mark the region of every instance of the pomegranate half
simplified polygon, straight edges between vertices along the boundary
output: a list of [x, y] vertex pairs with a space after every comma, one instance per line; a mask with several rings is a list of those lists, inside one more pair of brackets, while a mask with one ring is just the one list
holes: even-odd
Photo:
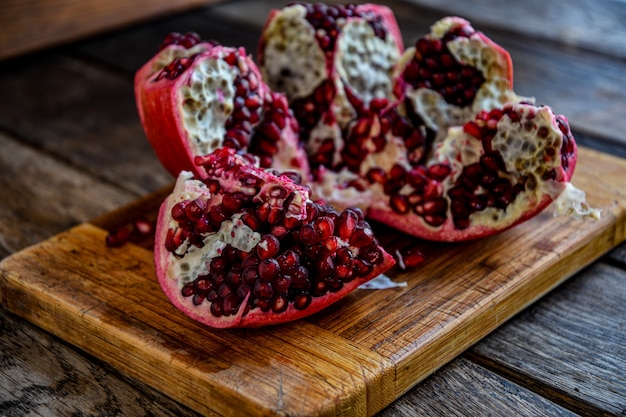
[[385, 272], [395, 264], [393, 258], [380, 247], [370, 227], [359, 209], [350, 209], [340, 212], [331, 207], [311, 201], [309, 189], [297, 183], [298, 175], [291, 172], [284, 174], [255, 166], [256, 158], [249, 154], [239, 155], [234, 149], [222, 148], [196, 161], [206, 171], [202, 178], [184, 170], [179, 176], [174, 191], [162, 204], [158, 217], [155, 244], [155, 259], [157, 275], [161, 286], [173, 304], [188, 316], [211, 327], [254, 327], [285, 322], [308, 316], [339, 300], [360, 285]]

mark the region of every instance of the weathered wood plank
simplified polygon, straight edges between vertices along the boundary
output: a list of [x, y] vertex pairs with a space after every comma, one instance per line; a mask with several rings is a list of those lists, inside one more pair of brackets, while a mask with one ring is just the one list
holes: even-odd
[[625, 269], [626, 267], [626, 244], [624, 244], [619, 246], [615, 249], [608, 255], [610, 259], [620, 263], [622, 264]]
[[407, 3], [429, 8], [439, 13], [463, 16], [483, 26], [510, 31], [523, 39], [536, 38], [563, 45], [569, 48], [585, 49], [620, 58], [626, 58], [626, 29], [623, 24], [626, 19], [626, 8], [622, 1], [588, 0], [559, 0], [555, 1], [529, 0], [522, 2], [503, 2], [491, 0], [474, 0], [470, 2], [459, 0], [449, 0], [444, 3], [436, 0], [406, 0]]
[[0, 187], [2, 194], [0, 201], [0, 259], [12, 253], [50, 237], [55, 234], [109, 211], [132, 200], [134, 195], [81, 172], [46, 154], [19, 143], [14, 139], [0, 132]]
[[81, 57], [105, 63], [106, 65], [132, 74], [152, 57], [167, 34], [171, 32], [197, 32], [203, 39], [214, 40], [224, 45], [235, 46], [243, 46], [251, 54], [255, 54], [257, 46], [259, 27], [249, 27], [244, 24], [234, 23], [227, 19], [213, 17], [212, 6], [203, 8], [198, 8], [191, 12], [178, 14], [162, 19], [154, 20], [142, 25], [136, 25], [128, 29], [115, 32], [103, 37], [87, 40], [76, 44], [66, 50], [80, 53]]
[[65, 343], [0, 307], [0, 328], [2, 353], [0, 360], [0, 414], [7, 417], [30, 416], [67, 416], [71, 415], [96, 416], [111, 415], [169, 417], [179, 416], [190, 417], [198, 415], [162, 394], [139, 382], [132, 380], [105, 364], [100, 363], [71, 347]]
[[117, 185], [139, 196], [155, 190], [171, 182], [171, 176], [162, 168], [144, 135], [135, 106], [132, 80], [106, 70], [89, 65], [77, 59], [56, 56], [38, 55], [26, 59], [0, 65], [0, 88], [3, 98], [0, 102], [0, 127], [27, 143], [44, 150], [96, 177]]
[[574, 416], [571, 412], [522, 387], [463, 358], [459, 358], [441, 369], [420, 384], [415, 387], [380, 413], [378, 417], [423, 416], [500, 416], [504, 417], [513, 416], [537, 416], [541, 415], [560, 416]]
[[626, 338], [626, 271], [599, 262], [587, 269], [489, 336], [471, 350], [471, 359], [520, 384], [538, 392], [578, 413], [589, 415], [599, 415], [603, 413], [619, 415], [626, 411], [626, 358], [625, 354]]

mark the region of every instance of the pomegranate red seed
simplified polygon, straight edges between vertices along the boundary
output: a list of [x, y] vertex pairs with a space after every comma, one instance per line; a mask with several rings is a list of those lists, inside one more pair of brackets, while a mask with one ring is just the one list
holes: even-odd
[[108, 234], [105, 239], [105, 242], [108, 247], [119, 247], [125, 244], [129, 239], [131, 235], [131, 230], [127, 228], [123, 227], [113, 231]]
[[271, 283], [258, 280], [255, 283], [253, 289], [253, 293], [257, 298], [264, 299], [270, 299], [274, 293], [274, 291]]
[[289, 273], [293, 272], [300, 263], [300, 258], [292, 249], [288, 249], [280, 255], [277, 259], [282, 271]]
[[262, 260], [275, 257], [278, 253], [280, 248], [280, 243], [276, 236], [269, 234], [264, 234], [257, 246], [257, 253], [260, 259]]
[[302, 243], [306, 245], [312, 245], [319, 242], [322, 239], [315, 229], [312, 224], [304, 224], [300, 229], [299, 234], [299, 238]]
[[275, 258], [269, 258], [267, 259], [262, 259], [259, 264], [259, 276], [261, 280], [267, 281], [271, 281], [275, 280], [278, 276], [280, 272], [280, 266], [278, 262]]

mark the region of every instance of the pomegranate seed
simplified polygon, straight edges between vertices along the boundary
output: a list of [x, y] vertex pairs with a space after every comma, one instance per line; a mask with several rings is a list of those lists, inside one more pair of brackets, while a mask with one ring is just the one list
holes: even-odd
[[133, 219], [132, 223], [133, 227], [133, 230], [140, 234], [141, 235], [147, 235], [153, 232], [153, 224], [148, 221], [145, 217], [139, 217], [134, 219]]
[[306, 294], [302, 294], [298, 296], [297, 296], [295, 300], [294, 301], [294, 308], [298, 310], [303, 310], [307, 308], [311, 303], [312, 299], [310, 295]]
[[253, 265], [255, 266], [249, 266], [244, 269], [241, 274], [242, 282], [247, 285], [252, 286], [257, 281], [259, 277], [258, 270], [258, 265]]
[[290, 276], [286, 275], [282, 275], [275, 280], [272, 285], [275, 292], [282, 293], [286, 293], [288, 290], [291, 283], [292, 278]]
[[261, 299], [270, 299], [274, 293], [274, 291], [271, 283], [262, 281], [256, 281], [253, 288], [253, 294], [257, 297]]
[[332, 219], [328, 217], [324, 216], [319, 216], [313, 223], [313, 227], [315, 231], [319, 236], [320, 240], [325, 240], [329, 238], [333, 234], [334, 230], [334, 223]]
[[185, 208], [189, 201], [181, 201], [173, 206], [171, 211], [171, 215], [173, 219], [179, 222], [187, 220], [187, 216], [185, 212]]
[[399, 267], [403, 270], [411, 269], [416, 267], [421, 264], [425, 261], [425, 256], [419, 250], [412, 248], [411, 248], [396, 252], [396, 260]]
[[408, 213], [410, 208], [408, 200], [406, 196], [398, 193], [393, 193], [390, 197], [389, 203], [391, 208], [395, 211], [401, 214], [405, 214]]
[[266, 234], [262, 236], [260, 241], [257, 245], [257, 253], [260, 259], [262, 260], [275, 257], [278, 253], [280, 248], [280, 243], [274, 235]]
[[385, 183], [387, 179], [387, 175], [385, 171], [381, 168], [380, 168], [375, 167], [370, 169], [366, 175], [367, 179], [372, 183], [376, 183], [383, 184]]
[[353, 264], [355, 269], [355, 273], [359, 276], [365, 276], [369, 274], [373, 269], [373, 268], [372, 264], [368, 261], [364, 259], [358, 258], [353, 259]]
[[451, 166], [444, 164], [435, 164], [430, 166], [427, 170], [427, 176], [438, 181], [442, 181], [449, 175], [451, 171]]
[[275, 258], [269, 258], [267, 259], [262, 259], [259, 264], [259, 276], [261, 280], [267, 281], [271, 281], [275, 280], [278, 276], [280, 272], [280, 266], [278, 262]]
[[[192, 301], [195, 306], [199, 305], [205, 300], [205, 296], [203, 294], [199, 294], [197, 293], [192, 296]], [[214, 315], [216, 315], [215, 313]]]
[[321, 239], [320, 235], [319, 235], [312, 224], [306, 224], [301, 227], [299, 234], [299, 239], [303, 244], [308, 245], [312, 245], [319, 242]]
[[293, 272], [300, 263], [300, 258], [293, 250], [289, 249], [278, 256], [277, 260], [282, 270], [288, 273]]
[[195, 287], [193, 282], [192, 282], [185, 284], [181, 290], [181, 294], [185, 297], [189, 297], [193, 295], [195, 292]]
[[105, 241], [106, 246], [111, 247], [119, 247], [125, 244], [130, 239], [131, 233], [131, 229], [125, 228], [120, 228], [110, 233], [106, 236]]
[[205, 201], [199, 198], [188, 203], [184, 208], [185, 213], [188, 219], [193, 220], [198, 220], [203, 216], [206, 205]]
[[464, 132], [468, 134], [477, 138], [481, 138], [482, 136], [482, 128], [474, 121], [470, 121], [464, 124], [463, 128]]
[[271, 306], [271, 310], [275, 313], [281, 313], [287, 310], [289, 303], [288, 305], [288, 300], [282, 295], [277, 295], [272, 299]]

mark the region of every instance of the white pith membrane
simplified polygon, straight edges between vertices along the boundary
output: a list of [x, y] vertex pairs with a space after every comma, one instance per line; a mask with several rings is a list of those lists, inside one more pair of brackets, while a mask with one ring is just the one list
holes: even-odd
[[[485, 80], [478, 90], [471, 106], [463, 107], [448, 103], [442, 95], [436, 91], [431, 89], [407, 87], [406, 96], [411, 102], [415, 111], [424, 121], [428, 127], [444, 135], [446, 127], [459, 126], [470, 120], [481, 110], [489, 110], [501, 107], [505, 104], [523, 101], [532, 102], [533, 98], [519, 97], [510, 87], [507, 71], [507, 62], [503, 56], [481, 37], [477, 32], [469, 37], [459, 37], [446, 44], [454, 58], [461, 63], [474, 67], [482, 72]], [[431, 38], [442, 39], [447, 32], [460, 24], [457, 18], [444, 18], [434, 24], [431, 29]], [[399, 69], [403, 69], [411, 60], [415, 54], [415, 46], [406, 50], [400, 61]]]
[[193, 67], [189, 79], [189, 83], [181, 86], [180, 91], [180, 110], [183, 125], [188, 134], [188, 142], [193, 154], [200, 155], [205, 155], [222, 146], [226, 130], [225, 125], [234, 108], [235, 87], [234, 82], [240, 72], [238, 67], [232, 66], [222, 59], [224, 54], [222, 52], [219, 57], [200, 58]]
[[[253, 230], [242, 222], [240, 213], [234, 213], [230, 219], [223, 222], [218, 231], [208, 234], [203, 238], [204, 248], [199, 248], [191, 244], [186, 239], [176, 251], [179, 257], [169, 265], [168, 276], [174, 279], [179, 279], [183, 284], [193, 281], [199, 276], [209, 272], [207, 266], [212, 259], [221, 255], [223, 249], [228, 245], [244, 251], [250, 251], [261, 241], [261, 235]], [[206, 185], [201, 181], [194, 178], [192, 173], [184, 171], [179, 175], [174, 189], [168, 200], [166, 213], [171, 213], [172, 209], [178, 202], [200, 198], [206, 201], [213, 199], [210, 205], [219, 205], [222, 198], [220, 194], [212, 195]], [[169, 228], [174, 229], [178, 227], [178, 222], [169, 216]]]
[[179, 45], [170, 45], [160, 51], [152, 62], [151, 70], [153, 74], [157, 73], [176, 59], [183, 58], [188, 58], [192, 56], [207, 51], [213, 46], [206, 43], [200, 43], [189, 48]]
[[366, 108], [372, 99], [383, 98], [388, 99], [393, 96], [393, 77], [396, 63], [400, 56], [400, 52], [393, 38], [388, 33], [385, 40], [376, 36], [371, 26], [366, 20], [349, 18], [342, 28], [336, 42], [334, 61], [334, 67], [338, 73], [335, 82], [337, 94], [334, 101], [336, 119], [341, 128], [345, 128], [354, 117], [356, 113], [346, 96], [345, 88], [349, 88], [362, 100]]
[[264, 41], [263, 60], [261, 67], [262, 75], [272, 90], [284, 92], [290, 101], [296, 99], [309, 96], [314, 90], [326, 77], [326, 58], [315, 37], [315, 30], [306, 19], [306, 8], [301, 5], [293, 5], [278, 11], [264, 31], [263, 36]]

